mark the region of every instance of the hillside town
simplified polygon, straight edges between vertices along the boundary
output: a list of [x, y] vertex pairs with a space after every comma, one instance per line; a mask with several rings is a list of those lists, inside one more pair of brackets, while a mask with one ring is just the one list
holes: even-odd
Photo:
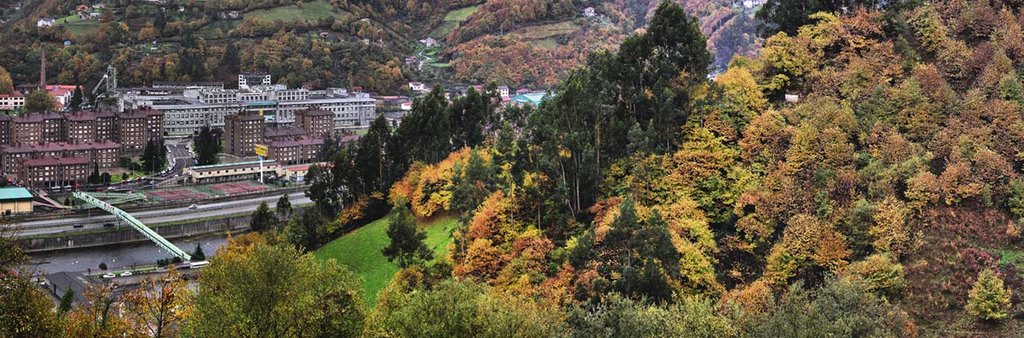
[[1024, 323], [1024, 1], [582, 0], [201, 0], [15, 0], [0, 2], [0, 233], [0, 337], [702, 337], [1019, 337]]
[[[301, 182], [304, 169], [323, 160], [320, 153], [325, 137], [334, 137], [343, 144], [355, 143], [373, 120], [384, 115], [391, 126], [397, 126], [416, 98], [427, 94], [435, 88], [423, 82], [409, 82], [407, 95], [381, 95], [363, 92], [359, 87], [314, 89], [289, 87], [274, 83], [270, 73], [241, 73], [230, 90], [221, 82], [155, 82], [148, 86], [118, 87], [117, 71], [109, 67], [102, 83], [95, 88], [93, 97], [83, 96], [81, 84], [47, 84], [45, 76], [45, 54], [42, 54], [40, 83], [19, 85], [15, 91], [0, 94], [0, 132], [0, 173], [10, 184], [29, 188], [36, 196], [51, 191], [70, 191], [89, 188], [91, 174], [126, 175], [131, 164], [141, 158], [149, 147], [162, 147], [173, 140], [192, 139], [205, 127], [217, 134], [223, 151], [220, 155], [222, 164], [236, 163], [237, 174], [227, 175], [198, 166], [180, 169], [177, 184], [190, 184], [247, 180], [262, 173]], [[492, 89], [500, 105], [539, 105], [550, 92], [523, 88], [513, 90], [503, 85], [488, 89], [481, 85], [451, 87], [443, 92], [447, 100], [466, 95], [471, 88], [480, 94]], [[53, 103], [45, 111], [26, 111], [26, 93], [43, 92]], [[272, 162], [260, 167], [255, 149], [259, 144], [268, 150], [262, 157]], [[42, 201], [39, 206], [53, 207]]]

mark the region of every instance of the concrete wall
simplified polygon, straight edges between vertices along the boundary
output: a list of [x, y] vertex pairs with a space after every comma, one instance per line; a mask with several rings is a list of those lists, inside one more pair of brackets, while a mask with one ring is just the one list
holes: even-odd
[[[119, 229], [98, 233], [71, 234], [47, 238], [19, 239], [19, 243], [27, 253], [72, 249], [142, 242], [149, 242], [148, 238], [129, 226], [123, 226]], [[249, 227], [250, 215], [246, 215], [220, 219], [201, 221], [196, 223], [159, 226], [154, 229], [157, 233], [170, 240], [214, 233], [222, 233], [229, 232], [234, 233], [247, 231]]]

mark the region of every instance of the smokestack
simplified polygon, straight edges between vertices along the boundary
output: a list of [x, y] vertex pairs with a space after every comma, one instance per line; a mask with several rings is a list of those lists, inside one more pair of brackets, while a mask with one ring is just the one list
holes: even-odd
[[40, 73], [40, 89], [45, 90], [46, 88], [46, 61], [45, 46], [41, 50]]

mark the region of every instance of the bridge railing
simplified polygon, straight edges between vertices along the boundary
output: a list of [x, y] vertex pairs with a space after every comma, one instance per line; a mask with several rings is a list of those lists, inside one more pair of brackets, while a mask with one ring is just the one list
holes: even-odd
[[183, 250], [179, 248], [160, 235], [130, 214], [116, 207], [89, 194], [81, 192], [73, 192], [74, 197], [112, 214], [120, 220], [126, 222], [135, 229], [162, 248], [185, 261], [191, 261], [191, 256]]

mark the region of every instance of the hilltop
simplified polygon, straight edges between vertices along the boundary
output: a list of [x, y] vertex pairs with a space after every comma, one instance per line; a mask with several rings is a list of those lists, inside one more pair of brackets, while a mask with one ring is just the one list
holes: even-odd
[[[291, 86], [361, 86], [371, 91], [396, 92], [411, 80], [443, 84], [496, 82], [512, 86], [553, 87], [572, 69], [583, 64], [590, 51], [613, 50], [627, 36], [642, 31], [659, 0], [624, 3], [616, 1], [591, 1], [479, 0], [414, 2], [322, 0], [310, 1], [193, 1], [159, 0], [142, 2], [26, 0], [21, 6], [10, 5], [0, 10], [0, 41], [10, 47], [0, 52], [2, 63], [17, 84], [38, 81], [40, 48], [46, 48], [50, 82], [96, 84], [108, 63], [117, 67], [122, 85], [143, 85], [158, 81], [223, 81], [231, 85], [239, 72], [270, 72], [276, 80]], [[699, 19], [716, 59], [716, 68], [723, 69], [733, 54], [749, 54], [756, 49], [752, 8], [735, 7], [730, 0], [686, 1], [685, 10]]]

